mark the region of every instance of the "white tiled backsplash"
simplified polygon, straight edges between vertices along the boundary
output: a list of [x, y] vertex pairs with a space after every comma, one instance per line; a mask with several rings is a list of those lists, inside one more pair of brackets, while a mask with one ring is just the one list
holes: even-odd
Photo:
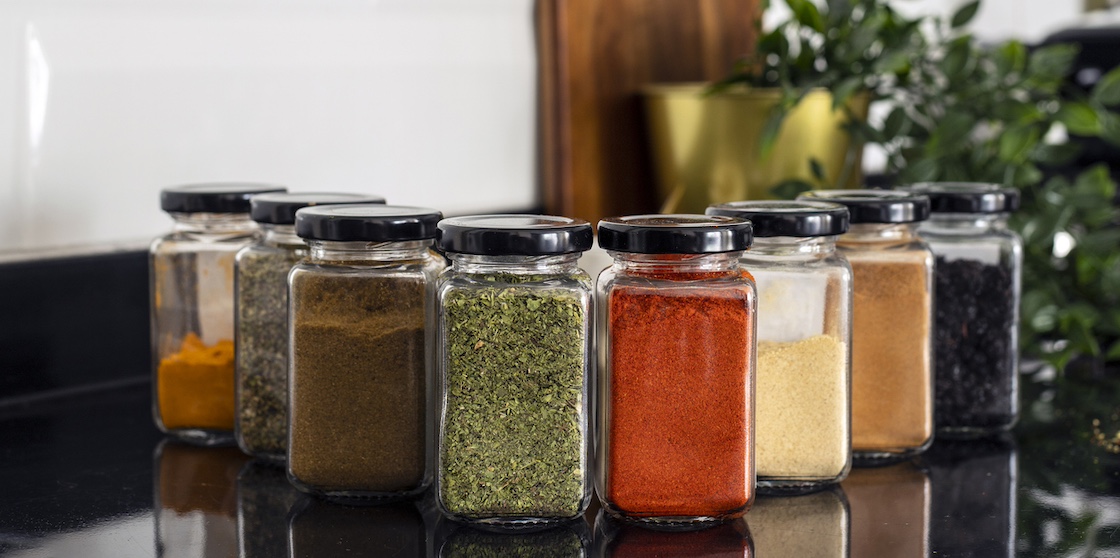
[[350, 191], [382, 194], [392, 203], [430, 206], [453, 213], [533, 206], [536, 202], [536, 70], [531, 0], [8, 0], [0, 3], [0, 251], [141, 240], [168, 230], [171, 221], [159, 211], [158, 192], [162, 186], [199, 181], [246, 180], [278, 182], [302, 191]]

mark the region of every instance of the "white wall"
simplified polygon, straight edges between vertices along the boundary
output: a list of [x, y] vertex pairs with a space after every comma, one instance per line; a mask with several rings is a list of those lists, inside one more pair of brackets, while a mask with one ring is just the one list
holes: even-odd
[[168, 229], [171, 221], [158, 209], [158, 190], [165, 185], [212, 180], [256, 180], [282, 183], [301, 191], [352, 191], [383, 194], [392, 203], [433, 206], [450, 213], [528, 207], [536, 203], [535, 124], [536, 67], [530, 0], [8, 0], [0, 3], [0, 250], [31, 249], [148, 239]]

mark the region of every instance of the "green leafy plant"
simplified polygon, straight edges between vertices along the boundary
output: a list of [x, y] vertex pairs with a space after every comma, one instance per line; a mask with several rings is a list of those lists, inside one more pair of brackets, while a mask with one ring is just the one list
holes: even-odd
[[[881, 122], [864, 122], [850, 112], [845, 128], [853, 139], [852, 159], [865, 143], [882, 146], [887, 155], [887, 175], [897, 184], [930, 181], [980, 181], [1019, 187], [1023, 195], [1022, 209], [1012, 218], [1012, 227], [1024, 237], [1022, 344], [1060, 367], [1079, 355], [1120, 362], [1120, 211], [1113, 202], [1117, 187], [1103, 166], [1092, 167], [1073, 177], [1046, 175], [1077, 158], [1079, 147], [1061, 136], [1092, 136], [1120, 145], [1120, 68], [1105, 75], [1088, 96], [1069, 86], [1066, 79], [1078, 52], [1074, 45], [1054, 45], [1032, 50], [1016, 40], [986, 47], [965, 29], [981, 7], [979, 0], [965, 4], [947, 20], [935, 17], [906, 18], [894, 11], [887, 0], [785, 0], [792, 15], [769, 32], [761, 33], [756, 48], [717, 89], [737, 85], [781, 88], [783, 101], [775, 107], [763, 132], [763, 149], [773, 144], [785, 116], [812, 88], [825, 87], [834, 94], [834, 109], [843, 110], [851, 96], [865, 94], [888, 109]], [[776, 186], [774, 193], [788, 198], [808, 188], [844, 185], [848, 176], [824, 177], [819, 162], [807, 161], [818, 183], [787, 181]]]

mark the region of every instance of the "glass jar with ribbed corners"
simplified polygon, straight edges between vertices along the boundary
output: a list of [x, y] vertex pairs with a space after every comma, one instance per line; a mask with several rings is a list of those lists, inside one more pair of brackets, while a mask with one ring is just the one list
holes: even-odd
[[172, 232], [153, 241], [150, 250], [150, 268], [153, 417], [158, 428], [164, 433], [190, 443], [201, 445], [226, 445], [234, 442], [235, 388], [235, 347], [234, 278], [235, 256], [239, 250], [259, 238], [259, 228], [250, 218], [250, 199], [257, 194], [286, 191], [282, 186], [250, 183], [203, 183], [165, 188], [161, 192], [161, 208], [175, 220]]
[[599, 244], [614, 258], [613, 265], [599, 275], [597, 286], [598, 318], [600, 340], [597, 491], [605, 509], [614, 516], [666, 528], [692, 529], [738, 518], [750, 507], [755, 492], [754, 407], [755, 322], [756, 292], [752, 277], [739, 263], [743, 252], [751, 243], [751, 222], [733, 217], [693, 215], [650, 215], [605, 219], [599, 223]]
[[444, 219], [439, 225], [439, 245], [453, 263], [441, 276], [438, 287], [440, 372], [437, 491], [440, 508], [456, 520], [498, 524], [528, 524], [566, 521], [581, 515], [590, 501], [589, 364], [591, 357], [591, 278], [577, 266], [578, 257], [593, 245], [592, 225], [582, 220], [540, 215], [489, 215]]
[[851, 464], [851, 392], [850, 377], [852, 272], [846, 258], [836, 250], [836, 238], [848, 230], [848, 209], [842, 205], [819, 202], [793, 201], [746, 201], [709, 206], [707, 214], [732, 216], [751, 220], [755, 240], [740, 262], [753, 275], [758, 291], [758, 347], [756, 373], [755, 445], [757, 481], [760, 492], [810, 492], [838, 482], [846, 476]]
[[856, 461], [877, 462], [896, 460], [925, 451], [933, 439], [933, 273], [934, 259], [929, 247], [916, 233], [917, 224], [929, 217], [930, 204], [927, 196], [887, 190], [822, 190], [802, 194], [799, 199], [839, 203], [849, 208], [850, 228], [837, 241], [838, 251], [849, 260], [853, 275], [852, 330], [852, 456]]
[[263, 231], [263, 237], [237, 252], [235, 272], [235, 311], [236, 317], [235, 344], [236, 409], [235, 430], [238, 445], [246, 453], [263, 460], [280, 463], [286, 460], [288, 399], [287, 393], [289, 344], [288, 333], [288, 276], [293, 266], [308, 256], [308, 246], [294, 231], [295, 212], [300, 208], [330, 204], [384, 203], [383, 198], [368, 195], [321, 193], [277, 193], [257, 195], [252, 199], [250, 215]]
[[289, 276], [289, 325], [290, 337], [288, 472], [290, 480], [301, 490], [336, 500], [359, 502], [420, 494], [431, 482], [430, 456], [432, 447], [431, 390], [434, 365], [434, 281], [445, 266], [443, 259], [430, 249], [441, 214], [431, 209], [370, 204], [309, 207], [296, 211], [296, 233], [309, 243], [309, 258], [293, 268]]
[[927, 195], [932, 203], [931, 217], [919, 226], [918, 233], [929, 245], [936, 257], [935, 274], [935, 421], [939, 436], [968, 438], [982, 436], [1009, 429], [1016, 423], [1019, 413], [1018, 365], [1019, 359], [1018, 335], [1022, 264], [1022, 242], [1018, 234], [1008, 228], [1007, 219], [1019, 206], [1019, 190], [988, 184], [966, 183], [929, 183], [910, 186], [906, 190]]

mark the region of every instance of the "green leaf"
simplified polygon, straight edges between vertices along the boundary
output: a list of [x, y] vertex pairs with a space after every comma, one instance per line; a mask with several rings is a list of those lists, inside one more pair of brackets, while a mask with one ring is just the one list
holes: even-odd
[[1041, 182], [1043, 175], [1039, 169], [1035, 165], [1028, 163], [1022, 163], [1014, 168], [1012, 179], [1012, 185], [1023, 187], [1032, 186]]
[[1069, 163], [1080, 153], [1081, 149], [1078, 145], [1071, 143], [1065, 143], [1063, 144], [1050, 144], [1037, 146], [1031, 155], [1031, 159], [1042, 165], [1051, 166], [1061, 166]]
[[885, 139], [889, 141], [905, 133], [909, 127], [910, 121], [906, 113], [905, 108], [901, 106], [898, 106], [893, 109], [884, 122], [882, 133]]
[[922, 159], [907, 165], [901, 174], [905, 183], [930, 182], [939, 179], [940, 167], [937, 159]]
[[1094, 136], [1101, 133], [1101, 123], [1096, 112], [1089, 104], [1082, 102], [1065, 103], [1055, 117], [1073, 134], [1085, 136]]
[[965, 36], [954, 40], [950, 45], [944, 58], [941, 62], [941, 66], [942, 70], [950, 80], [961, 79], [963, 76], [969, 64], [971, 52], [971, 37]]
[[1076, 177], [1072, 190], [1072, 195], [1096, 199], [1098, 203], [1110, 204], [1115, 194], [1116, 185], [1111, 178], [1107, 165], [1097, 164], [1084, 171]]
[[975, 0], [964, 5], [953, 14], [951, 21], [951, 28], [959, 28], [970, 22], [975, 16], [980, 6], [980, 0]]
[[1113, 343], [1108, 350], [1104, 358], [1109, 361], [1120, 360], [1120, 340]]
[[832, 111], [836, 109], [848, 102], [855, 93], [864, 87], [864, 81], [862, 76], [853, 76], [842, 81], [833, 88]]
[[772, 150], [779, 134], [786, 114], [786, 112], [778, 107], [774, 107], [770, 112], [762, 130], [759, 142], [759, 146], [760, 156], [764, 159], [768, 157]]
[[805, 0], [801, 2], [799, 9], [794, 13], [801, 24], [814, 30], [823, 33], [826, 27], [825, 22], [818, 9], [813, 2]]
[[994, 59], [997, 69], [1000, 73], [1005, 75], [1014, 72], [1020, 72], [1026, 67], [1027, 53], [1026, 47], [1020, 42], [1016, 40], [1011, 40], [999, 47], [994, 54]]
[[1091, 100], [1104, 106], [1111, 106], [1120, 104], [1120, 66], [1113, 69], [1103, 76], [1093, 88], [1091, 95]]
[[950, 112], [942, 117], [929, 142], [926, 147], [926, 153], [946, 153], [960, 150], [962, 142], [967, 139], [972, 130], [975, 123], [971, 115], [964, 112]]
[[1004, 160], [1015, 163], [1023, 162], [1027, 157], [1033, 147], [1038, 143], [1041, 134], [1037, 128], [1031, 127], [1016, 127], [1007, 130], [1001, 136], [999, 142], [999, 157]]
[[1043, 79], [1062, 79], [1068, 74], [1079, 51], [1078, 46], [1067, 44], [1056, 44], [1037, 49], [1029, 56], [1028, 69], [1033, 76]]
[[911, 55], [907, 50], [896, 50], [882, 53], [875, 62], [873, 66], [876, 73], [885, 74], [891, 74], [903, 72], [908, 69], [910, 65]]
[[1101, 124], [1100, 137], [1106, 141], [1120, 148], [1120, 114], [1107, 111], [1098, 111], [1098, 115]]
[[805, 181], [797, 179], [789, 179], [781, 182], [771, 188], [770, 193], [774, 198], [790, 200], [795, 199], [800, 194], [812, 190], [813, 186], [809, 183]]
[[812, 157], [809, 161], [810, 169], [813, 176], [819, 181], [823, 183], [827, 183], [825, 170], [822, 163], [816, 158]]

